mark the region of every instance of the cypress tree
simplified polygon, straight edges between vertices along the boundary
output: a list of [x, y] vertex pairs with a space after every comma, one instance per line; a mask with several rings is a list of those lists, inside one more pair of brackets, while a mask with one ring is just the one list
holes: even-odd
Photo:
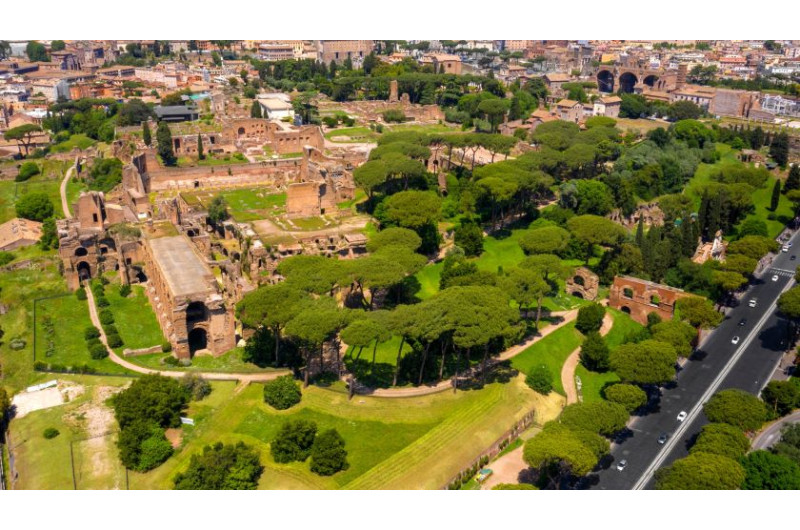
[[151, 146], [152, 140], [151, 132], [147, 121], [143, 121], [143, 140], [146, 146]]
[[644, 235], [643, 216], [640, 216], [637, 227], [637, 230], [635, 238], [635, 242], [637, 246], [641, 249], [644, 239]]
[[800, 164], [795, 164], [790, 168], [786, 182], [783, 188], [784, 193], [789, 191], [794, 190], [800, 189]]
[[197, 145], [198, 159], [200, 160], [204, 160], [205, 158], [205, 154], [204, 154], [202, 137], [199, 133], [197, 139]]
[[261, 106], [257, 100], [254, 100], [251, 106], [251, 118], [261, 118], [263, 117], [262, 110]]
[[773, 190], [771, 200], [770, 208], [773, 212], [776, 211], [779, 204], [781, 189], [781, 180], [776, 180]]
[[158, 126], [156, 135], [157, 145], [157, 151], [163, 162], [167, 166], [175, 166], [177, 162], [174, 152], [171, 132], [167, 123], [162, 121]]
[[788, 161], [789, 147], [789, 138], [787, 132], [782, 132], [775, 135], [775, 136], [770, 147], [770, 154], [776, 163], [782, 167], [785, 167]]

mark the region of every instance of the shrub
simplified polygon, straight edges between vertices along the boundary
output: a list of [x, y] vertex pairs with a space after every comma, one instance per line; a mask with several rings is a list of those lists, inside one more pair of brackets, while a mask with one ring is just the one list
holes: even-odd
[[767, 420], [768, 410], [764, 403], [756, 397], [742, 390], [736, 389], [729, 389], [718, 392], [704, 405], [703, 409], [706, 415], [711, 422], [727, 423], [735, 426], [744, 431], [755, 431]]
[[76, 296], [78, 300], [85, 300], [87, 299], [87, 295], [84, 287], [80, 287], [80, 288], [76, 290]]
[[96, 298], [96, 303], [97, 307], [102, 308], [108, 307], [111, 305], [110, 304], [107, 299], [103, 296], [100, 296]]
[[301, 391], [291, 375], [285, 375], [264, 384], [264, 399], [266, 403], [279, 410], [285, 410], [301, 402]]
[[645, 392], [637, 386], [628, 384], [613, 384], [604, 390], [605, 397], [608, 401], [622, 405], [629, 413], [634, 411], [644, 405], [647, 401], [647, 396]]
[[385, 122], [390, 123], [392, 122], [401, 123], [405, 121], [406, 117], [403, 111], [399, 109], [389, 109], [391, 110], [384, 111], [382, 115]]
[[311, 457], [310, 470], [318, 475], [329, 476], [334, 474], [349, 467], [347, 460], [347, 452], [345, 449], [345, 441], [335, 429], [330, 429], [319, 434], [314, 441], [311, 452]]
[[118, 334], [110, 334], [106, 336], [107, 342], [109, 347], [113, 348], [117, 348], [123, 346], [123, 342], [121, 338]]
[[40, 173], [40, 168], [35, 162], [27, 161], [22, 164], [19, 170], [18, 174], [15, 178], [15, 182], [23, 182]]
[[44, 430], [43, 435], [44, 439], [52, 439], [56, 437], [60, 434], [59, 430], [56, 429], [52, 427], [49, 427]]
[[99, 341], [95, 343], [91, 343], [88, 348], [89, 348], [90, 357], [95, 360], [100, 360], [106, 358], [108, 354], [107, 348]]
[[546, 396], [551, 392], [553, 387], [552, 380], [553, 380], [552, 375], [546, 365], [542, 364], [533, 368], [527, 376], [526, 379], [526, 384], [535, 391]]
[[14, 254], [10, 252], [4, 251], [0, 251], [0, 266], [2, 266], [6, 265], [11, 262], [14, 258]]
[[100, 321], [103, 326], [107, 326], [113, 324], [115, 322], [113, 313], [108, 309], [102, 309], [98, 315]]
[[88, 341], [92, 339], [96, 339], [100, 337], [100, 333], [98, 329], [93, 326], [88, 326], [84, 331], [84, 338]]
[[562, 412], [560, 420], [562, 424], [574, 430], [583, 430], [607, 436], [611, 436], [624, 428], [629, 418], [626, 408], [619, 404], [607, 401], [599, 401], [592, 403], [576, 403], [566, 406]]
[[199, 375], [187, 373], [181, 380], [181, 384], [192, 397], [193, 400], [197, 401], [201, 400], [210, 393], [212, 389], [210, 383]]
[[119, 335], [119, 331], [118, 330], [114, 324], [111, 324], [103, 326], [103, 328], [106, 334], [107, 335], [111, 334], [115, 334]]
[[179, 364], [179, 360], [175, 357], [171, 355], [169, 355], [163, 359], [164, 364], [171, 366], [178, 366]]
[[27, 219], [40, 222], [44, 221], [47, 217], [52, 217], [54, 213], [54, 207], [52, 202], [47, 194], [42, 192], [29, 192], [21, 197], [16, 203], [15, 208], [17, 216]]
[[270, 451], [276, 463], [286, 463], [294, 461], [305, 461], [309, 456], [317, 431], [317, 426], [315, 422], [306, 420], [290, 420], [283, 424], [271, 444]]
[[119, 286], [119, 295], [124, 298], [128, 297], [131, 294], [132, 290], [131, 286], [127, 284], [126, 284]]
[[172, 351], [172, 346], [170, 342], [168, 341], [164, 341], [161, 345], [162, 352], [164, 353], [168, 353]]
[[260, 477], [263, 471], [263, 467], [260, 462], [259, 453], [250, 446], [240, 442], [228, 445], [218, 442], [212, 446], [206, 446], [200, 454], [192, 455], [189, 466], [185, 472], [179, 473], [174, 477], [174, 490], [233, 490], [256, 489]]
[[579, 309], [576, 321], [575, 328], [583, 334], [587, 334], [593, 331], [599, 331], [606, 311], [605, 307], [598, 303], [592, 303], [584, 306]]

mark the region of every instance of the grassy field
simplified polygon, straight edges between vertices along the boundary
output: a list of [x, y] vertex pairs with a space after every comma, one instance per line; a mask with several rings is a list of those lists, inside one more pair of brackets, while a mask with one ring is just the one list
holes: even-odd
[[90, 357], [84, 336], [84, 330], [91, 325], [87, 301], [78, 300], [74, 293], [59, 297], [41, 300], [36, 303], [36, 346], [35, 359], [42, 362], [64, 366], [77, 366], [86, 364], [101, 373], [120, 374], [129, 373], [125, 369], [107, 359], [95, 360]]
[[202, 192], [185, 193], [181, 194], [188, 203], [207, 204], [217, 195], [222, 195], [227, 202], [231, 216], [238, 222], [246, 222], [263, 219], [270, 214], [282, 210], [286, 203], [286, 193], [266, 194], [262, 188], [242, 188], [215, 192], [206, 191]]
[[326, 139], [337, 142], [346, 143], [372, 143], [376, 142], [379, 135], [367, 127], [352, 127], [348, 128], [334, 129], [324, 134]]
[[291, 219], [291, 224], [295, 226], [298, 230], [308, 231], [319, 230], [324, 228], [328, 226], [324, 218], [318, 217], [310, 217], [308, 218], [297, 218]]
[[152, 309], [143, 288], [139, 286], [132, 286], [132, 292], [127, 298], [120, 297], [118, 285], [112, 284], [106, 286], [105, 293], [110, 304], [110, 308], [115, 318], [115, 324], [125, 345], [119, 349], [118, 353], [127, 348], [133, 349], [146, 348], [160, 345], [165, 340], [155, 314]]
[[197, 356], [192, 359], [192, 363], [189, 367], [169, 366], [162, 363], [163, 359], [171, 354], [164, 353], [130, 357], [126, 360], [138, 365], [159, 370], [174, 370], [190, 372], [195, 371], [230, 373], [256, 373], [273, 371], [273, 368], [261, 368], [254, 364], [242, 360], [243, 348], [236, 348], [217, 357], [209, 355]]
[[[579, 363], [576, 370], [576, 375], [580, 377], [582, 384], [581, 392], [583, 397], [584, 402], [591, 403], [602, 399], [601, 392], [603, 388], [606, 384], [616, 382], [620, 380], [618, 376], [613, 372], [597, 373], [588, 370]], [[642, 325], [634, 321], [627, 315], [619, 311], [612, 309], [607, 309], [614, 316], [614, 322], [612, 328], [604, 339], [611, 350], [620, 345], [629, 335], [643, 329]]]
[[573, 321], [535, 343], [513, 358], [511, 362], [512, 366], [524, 374], [528, 374], [533, 367], [543, 364], [548, 368], [553, 378], [553, 387], [555, 391], [563, 395], [564, 391], [561, 381], [561, 368], [570, 353], [580, 346], [583, 339], [582, 334], [575, 329]]
[[55, 153], [64, 153], [72, 151], [76, 147], [83, 150], [96, 144], [97, 142], [83, 134], [74, 134], [66, 141], [50, 147], [50, 152]]
[[[261, 385], [251, 385], [239, 394], [234, 393], [234, 383], [213, 383], [214, 391], [206, 400], [191, 404], [187, 415], [195, 420], [195, 427], [184, 427], [183, 447], [162, 466], [146, 474], [130, 473], [131, 488], [170, 488], [173, 475], [187, 466], [191, 455], [201, 450], [203, 446], [219, 440], [229, 442], [241, 440], [254, 445], [261, 453], [265, 470], [260, 483], [261, 489], [412, 488], [439, 488], [468, 461], [489, 445], [527, 411], [536, 408], [542, 422], [556, 415], [561, 402], [541, 397], [528, 389], [519, 378], [507, 384], [492, 384], [480, 390], [398, 399], [358, 397], [348, 401], [346, 394], [315, 387], [304, 389], [302, 402], [290, 410], [279, 412], [264, 404]], [[276, 464], [269, 455], [269, 443], [280, 425], [289, 418], [314, 420], [320, 429], [336, 428], [345, 439], [350, 468], [331, 477], [320, 477], [308, 471], [308, 463]]]

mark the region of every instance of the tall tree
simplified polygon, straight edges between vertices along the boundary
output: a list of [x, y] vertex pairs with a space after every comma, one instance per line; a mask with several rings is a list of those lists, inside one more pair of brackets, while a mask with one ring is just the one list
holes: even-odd
[[203, 160], [206, 158], [204, 153], [202, 135], [198, 133], [197, 140], [197, 148], [198, 158], [199, 160]]
[[770, 147], [770, 155], [778, 165], [785, 168], [788, 162], [789, 148], [789, 137], [787, 132], [781, 132], [776, 134]]
[[776, 179], [771, 198], [770, 208], [774, 213], [777, 209], [779, 204], [780, 199], [781, 187], [781, 181]]
[[147, 147], [150, 147], [152, 142], [151, 129], [150, 131], [149, 125], [147, 121], [142, 121], [143, 131], [143, 141]]
[[796, 163], [791, 166], [783, 190], [785, 192], [796, 190], [800, 189], [800, 163]]
[[258, 100], [254, 100], [251, 106], [250, 112], [251, 116], [251, 118], [261, 118], [263, 117], [262, 108]]
[[9, 129], [4, 132], [4, 138], [7, 140], [13, 140], [17, 142], [20, 153], [21, 156], [23, 146], [25, 149], [25, 156], [28, 156], [30, 144], [32, 143], [34, 135], [42, 131], [41, 127], [35, 124], [25, 124]]
[[268, 327], [273, 333], [275, 340], [275, 350], [276, 364], [280, 365], [280, 350], [281, 336], [286, 324], [300, 312], [307, 297], [303, 292], [286, 282], [278, 283], [280, 284], [263, 286], [258, 289], [247, 294], [237, 305], [237, 310], [239, 317], [246, 326], [255, 329], [262, 325]]
[[157, 151], [163, 162], [167, 166], [174, 166], [178, 163], [174, 151], [171, 132], [167, 123], [163, 121], [158, 124], [156, 136], [157, 144]]

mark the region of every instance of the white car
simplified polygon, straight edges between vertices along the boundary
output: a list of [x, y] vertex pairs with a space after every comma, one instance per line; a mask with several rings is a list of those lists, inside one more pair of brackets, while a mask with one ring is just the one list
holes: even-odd
[[731, 343], [735, 345], [739, 343], [740, 337], [738, 336], [733, 336]]
[[748, 306], [752, 308], [756, 307], [756, 299], [752, 299], [748, 302]]
[[789, 246], [787, 245], [783, 245], [782, 250], [782, 252], [788, 252], [789, 250]]
[[627, 465], [627, 460], [624, 459], [620, 461], [619, 462], [616, 467], [618, 471], [623, 471]]
[[773, 282], [777, 282], [779, 278], [779, 276], [778, 275], [774, 275], [773, 274], [772, 279]]
[[683, 422], [686, 418], [687, 416], [687, 412], [683, 411], [682, 411], [678, 414], [677, 419], [679, 422]]

